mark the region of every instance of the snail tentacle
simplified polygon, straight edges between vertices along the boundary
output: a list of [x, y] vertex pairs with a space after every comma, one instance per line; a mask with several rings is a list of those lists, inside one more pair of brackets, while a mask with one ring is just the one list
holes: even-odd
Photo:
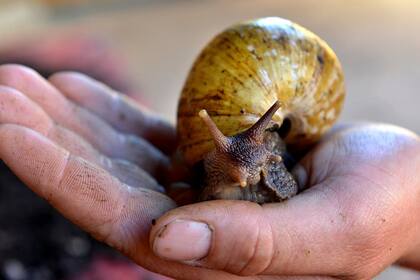
[[267, 127], [271, 120], [273, 116], [280, 107], [280, 102], [277, 100], [270, 108], [256, 123], [243, 133], [252, 138], [257, 139], [261, 141], [263, 137], [263, 133], [264, 131]]
[[216, 147], [217, 148], [221, 150], [226, 150], [229, 144], [229, 139], [219, 130], [217, 126], [210, 117], [205, 109], [201, 109], [199, 113], [200, 118], [203, 120], [207, 127], [213, 138], [214, 143]]

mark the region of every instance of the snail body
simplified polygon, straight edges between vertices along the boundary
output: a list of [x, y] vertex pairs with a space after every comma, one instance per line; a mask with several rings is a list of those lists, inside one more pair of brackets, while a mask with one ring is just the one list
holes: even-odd
[[229, 28], [215, 37], [204, 49], [195, 61], [183, 88], [178, 107], [177, 130], [179, 142], [179, 149], [186, 163], [191, 167], [203, 161], [205, 171], [203, 182], [204, 188], [202, 199], [242, 199], [260, 202], [280, 201], [296, 194], [297, 184], [286, 168], [282, 160], [285, 154], [285, 147], [295, 150], [303, 149], [314, 143], [333, 125], [341, 110], [345, 94], [343, 74], [340, 63], [331, 48], [315, 34], [296, 24], [280, 18], [272, 17], [240, 23]]

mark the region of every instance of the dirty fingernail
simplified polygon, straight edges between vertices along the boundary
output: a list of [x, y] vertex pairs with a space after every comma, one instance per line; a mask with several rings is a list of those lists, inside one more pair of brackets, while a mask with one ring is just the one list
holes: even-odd
[[184, 220], [174, 220], [160, 229], [156, 235], [153, 242], [153, 250], [156, 255], [169, 260], [180, 261], [191, 261], [201, 259], [207, 255], [211, 245], [211, 240], [212, 234], [211, 230], [207, 224], [200, 222]]

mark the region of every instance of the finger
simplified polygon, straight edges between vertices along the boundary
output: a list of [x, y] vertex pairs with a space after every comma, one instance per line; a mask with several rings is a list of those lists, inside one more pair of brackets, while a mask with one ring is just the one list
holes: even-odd
[[[70, 153], [34, 131], [20, 126], [6, 124], [8, 125], [0, 125], [0, 157], [14, 172], [20, 179], [36, 193], [47, 200], [65, 216], [85, 230], [91, 233], [97, 238], [102, 239], [107, 238], [106, 242], [120, 248], [123, 240], [136, 234], [143, 230], [140, 225], [144, 218], [155, 217], [164, 211], [174, 206], [173, 202], [162, 194], [142, 188], [131, 188], [125, 185], [102, 169]], [[151, 222], [147, 221], [147, 226]]]
[[83, 74], [75, 72], [61, 72], [50, 77], [49, 81], [65, 95], [69, 99], [96, 114], [100, 117], [104, 119], [116, 129], [124, 132], [138, 135], [152, 143], [161, 149], [165, 152], [171, 152], [175, 146], [175, 131], [172, 125], [171, 125], [139, 104], [127, 97], [113, 90], [104, 84], [89, 77]]
[[202, 267], [223, 270], [238, 275], [346, 275], [350, 269], [346, 264], [352, 263], [353, 256], [346, 246], [339, 246], [339, 244], [349, 244], [347, 231], [349, 227], [343, 213], [336, 210], [342, 208], [331, 200], [310, 190], [286, 202], [278, 204], [267, 204], [262, 207], [256, 203], [237, 201], [213, 201], [185, 206], [170, 211], [158, 220], [150, 235], [150, 242], [155, 254], [163, 258]]
[[59, 126], [54, 126], [46, 136], [54, 142], [67, 150], [74, 155], [82, 158], [101, 167], [117, 178], [122, 182], [133, 187], [143, 187], [157, 191], [163, 192], [164, 188], [158, 184], [158, 182], [146, 172], [134, 164], [128, 161], [119, 159], [113, 159], [101, 154], [82, 138], [73, 132]]
[[78, 135], [62, 127], [55, 125], [46, 113], [34, 102], [18, 91], [8, 87], [0, 86], [0, 123], [4, 124], [7, 123], [21, 125], [32, 129], [47, 137], [60, 146], [67, 150], [74, 155], [81, 157], [100, 166], [118, 178], [123, 182], [135, 187], [138, 186], [146, 186], [152, 189], [162, 191], [162, 188], [152, 177], [135, 165], [126, 161], [115, 159], [111, 159], [101, 154], [97, 151], [88, 143]]
[[168, 168], [169, 164], [169, 159], [160, 151], [145, 140], [133, 135], [119, 133], [99, 117], [68, 101], [60, 92], [34, 71], [26, 67], [15, 65], [4, 65], [0, 67], [0, 83], [18, 90], [40, 105], [45, 112], [56, 122], [80, 135], [102, 153], [113, 158], [119, 158], [133, 162], [152, 175], [160, 174]]

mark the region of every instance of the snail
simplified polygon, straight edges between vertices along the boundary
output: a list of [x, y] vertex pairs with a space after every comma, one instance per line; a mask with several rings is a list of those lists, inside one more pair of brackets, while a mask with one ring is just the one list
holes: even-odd
[[287, 150], [301, 151], [318, 141], [334, 123], [341, 111], [345, 94], [343, 72], [338, 58], [329, 46], [316, 35], [296, 23], [277, 17], [268, 17], [240, 23], [229, 28], [218, 35], [204, 48], [195, 61], [188, 75], [179, 100], [177, 118], [177, 131], [179, 142], [179, 151], [188, 166], [204, 166], [204, 171], [201, 180], [203, 190], [199, 200], [222, 199], [233, 199], [254, 201], [258, 203], [279, 202], [294, 196], [298, 191], [298, 185], [285, 163], [288, 154]]

